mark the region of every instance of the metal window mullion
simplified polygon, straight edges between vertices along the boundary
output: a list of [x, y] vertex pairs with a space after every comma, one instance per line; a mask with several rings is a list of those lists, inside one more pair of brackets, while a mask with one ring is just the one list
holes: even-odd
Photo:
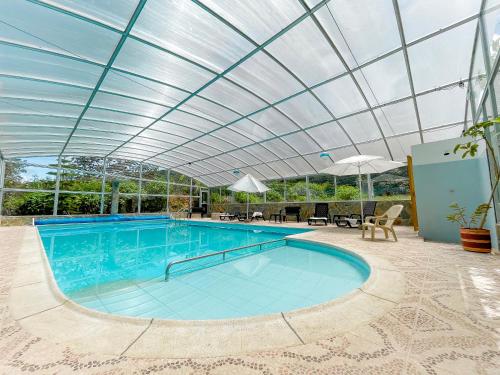
[[105, 197], [106, 177], [107, 159], [106, 156], [103, 160], [102, 177], [101, 185], [100, 204], [100, 214], [103, 214], [104, 212]]
[[307, 175], [305, 176], [306, 190], [306, 201], [309, 202], [311, 201], [311, 196], [309, 186], [309, 176]]
[[138, 203], [137, 210], [140, 215], [141, 211], [142, 195], [142, 168], [143, 166], [142, 161], [139, 165], [139, 171], [138, 190], [138, 194], [137, 199], [138, 197]]
[[413, 79], [412, 74], [406, 42], [402, 20], [398, 2], [398, 0], [392, 0], [399, 32], [406, 69], [412, 98], [419, 131], [420, 139], [421, 143], [424, 143], [423, 133], [419, 111], [417, 101], [415, 94], [414, 82]]
[[[484, 58], [485, 68], [486, 73], [488, 78], [492, 76], [494, 73], [492, 70], [489, 52], [488, 46], [488, 42], [486, 38], [486, 29], [484, 21], [484, 15], [482, 11], [478, 21], [479, 38], [480, 40]], [[498, 117], [498, 111], [496, 101], [496, 93], [494, 87], [493, 80], [488, 80], [488, 84], [483, 89], [489, 93], [488, 97], [493, 113], [492, 112], [493, 117]], [[487, 1], [483, 0], [482, 9]]]
[[169, 208], [170, 200], [170, 174], [171, 170], [169, 168], [167, 171], [167, 203], [166, 201], [167, 209], [167, 213], [170, 213], [170, 206]]
[[57, 216], [59, 199], [60, 186], [61, 168], [61, 161], [62, 157], [60, 154], [58, 157], [58, 161], [56, 174], [56, 178], [54, 194], [53, 212], [53, 216]]
[[4, 189], [5, 181], [6, 167], [5, 160], [1, 152], [0, 153], [0, 222], [3, 215], [3, 205]]
[[[497, 72], [499, 67], [500, 59], [500, 53], [497, 53], [494, 63], [492, 66], [492, 72]], [[481, 98], [479, 102], [479, 106], [481, 106], [484, 101], [487, 94], [488, 94], [488, 90], [484, 90], [481, 96]], [[493, 81], [495, 74], [492, 74], [488, 79], [487, 85], [489, 86]], [[478, 123], [477, 122], [479, 118], [479, 112], [475, 113], [473, 124], [474, 123]]]
[[193, 185], [193, 179], [191, 176], [190, 181], [190, 185], [189, 202], [189, 210], [192, 210], [192, 201]]

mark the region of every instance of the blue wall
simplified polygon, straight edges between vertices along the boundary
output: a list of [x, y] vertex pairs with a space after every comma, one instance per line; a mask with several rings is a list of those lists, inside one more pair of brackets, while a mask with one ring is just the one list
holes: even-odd
[[[456, 142], [438, 142], [434, 145], [430, 144], [416, 146], [413, 151], [416, 162], [414, 166], [415, 185], [420, 234], [427, 240], [431, 240], [447, 242], [460, 242], [459, 227], [456, 223], [451, 223], [446, 220], [446, 216], [452, 211], [448, 207], [452, 202], [456, 202], [461, 206], [465, 206], [469, 214], [480, 204], [488, 201], [490, 190], [490, 180], [486, 156], [484, 152], [474, 158], [461, 159], [455, 155], [444, 156], [443, 153], [447, 151], [450, 144], [456, 144]], [[492, 243], [494, 247], [497, 243], [496, 238], [494, 213], [492, 209], [488, 213], [488, 218], [485, 228], [490, 229], [492, 236]]]

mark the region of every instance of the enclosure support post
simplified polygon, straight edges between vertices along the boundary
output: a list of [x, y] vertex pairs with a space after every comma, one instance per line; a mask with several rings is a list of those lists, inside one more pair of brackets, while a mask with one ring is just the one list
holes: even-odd
[[334, 176], [334, 195], [337, 195], [337, 178], [338, 177]]
[[412, 158], [409, 154], [407, 157], [407, 168], [409, 180], [409, 185], [411, 204], [411, 217], [413, 225], [414, 231], [419, 231], [418, 217], [417, 215], [416, 198], [414, 180], [413, 169]]
[[309, 185], [309, 176], [307, 176], [305, 177], [306, 187], [306, 201], [308, 202], [312, 201], [311, 200]]
[[137, 210], [140, 215], [141, 212], [142, 194], [142, 170], [143, 166], [142, 161], [139, 166], [139, 177], [138, 196], [138, 203]]
[[286, 179], [283, 179], [284, 192], [283, 190], [284, 203], [285, 202], [287, 202], [287, 192]]
[[373, 189], [373, 183], [371, 178], [371, 174], [367, 174], [367, 185], [368, 195], [368, 199], [371, 200], [374, 198]]
[[102, 176], [101, 186], [100, 203], [100, 212], [101, 216], [104, 212], [105, 195], [106, 175], [107, 161], [107, 157], [105, 157], [103, 161]]
[[53, 216], [57, 216], [58, 208], [59, 195], [60, 185], [61, 165], [61, 155], [59, 155], [58, 160], [56, 177], [55, 188], [54, 200], [53, 211]]
[[6, 171], [5, 162], [4, 158], [0, 155], [0, 222], [3, 215], [3, 203], [4, 189], [5, 175]]
[[170, 212], [170, 206], [169, 208], [170, 200], [170, 168], [167, 172], [167, 203], [166, 201], [167, 209], [167, 214], [171, 213]]
[[188, 215], [191, 211], [192, 207], [192, 200], [193, 184], [193, 180], [191, 176], [190, 180], [190, 184], [189, 201], [189, 210]]

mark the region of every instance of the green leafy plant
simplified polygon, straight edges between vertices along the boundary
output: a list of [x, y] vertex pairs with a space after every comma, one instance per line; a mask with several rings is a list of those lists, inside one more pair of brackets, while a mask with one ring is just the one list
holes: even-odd
[[339, 185], [341, 186], [337, 186], [335, 197], [338, 200], [354, 200], [359, 198], [359, 189], [355, 187], [347, 185]]
[[460, 206], [455, 201], [449, 206], [453, 212], [446, 217], [448, 221], [458, 223], [461, 227], [466, 228], [472, 228], [476, 226], [481, 217], [487, 213], [490, 208], [486, 203], [478, 205], [469, 217], [466, 212], [466, 208]]
[[498, 186], [500, 179], [500, 169], [492, 146], [487, 137], [488, 129], [500, 123], [500, 117], [497, 118], [476, 124], [463, 132], [462, 137], [469, 137], [472, 139], [466, 142], [457, 144], [453, 151], [455, 154], [461, 151], [463, 159], [467, 157], [475, 157], [479, 149], [479, 144], [482, 140], [486, 146], [493, 163], [493, 171], [494, 177], [491, 194], [487, 203], [480, 204], [473, 212], [468, 221], [465, 208], [461, 207], [456, 203], [451, 204], [452, 213], [447, 216], [447, 220], [459, 223], [461, 226], [469, 228], [476, 225], [479, 220], [478, 228], [483, 229], [490, 208], [491, 208], [495, 192]]

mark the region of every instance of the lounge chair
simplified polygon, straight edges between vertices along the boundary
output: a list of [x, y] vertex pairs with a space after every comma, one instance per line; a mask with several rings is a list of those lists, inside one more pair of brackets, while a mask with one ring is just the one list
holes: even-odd
[[228, 213], [224, 213], [220, 215], [219, 218], [221, 221], [230, 220], [228, 221], [234, 220], [238, 217], [237, 214]]
[[298, 223], [299, 221], [300, 223], [300, 207], [296, 207], [288, 206], [290, 207], [285, 207], [283, 217], [286, 222], [287, 220], [287, 216], [295, 216]]
[[312, 223], [317, 224], [318, 221], [323, 222], [326, 226], [328, 223], [328, 217], [329, 207], [328, 203], [316, 203], [315, 206], [315, 211], [314, 216], [308, 218], [308, 225], [312, 225]]
[[[363, 202], [363, 218], [372, 217], [372, 219], [375, 215], [375, 213], [377, 202], [378, 201], [365, 201], [367, 202]], [[361, 225], [362, 223], [362, 216], [359, 214], [352, 214], [348, 217], [351, 219], [357, 219], [357, 224]]]
[[261, 219], [264, 220], [264, 217], [262, 212], [256, 211], [257, 212], [250, 213], [249, 216], [251, 221], [255, 220], [257, 221]]
[[[384, 214], [380, 216], [370, 217], [366, 217], [365, 221], [362, 225], [362, 238], [365, 238], [365, 230], [370, 229], [371, 231], [371, 240], [374, 240], [375, 234], [375, 229], [379, 228], [383, 230], [385, 235], [385, 238], [388, 239], [388, 232], [390, 231], [393, 236], [395, 241], [397, 242], [397, 237], [393, 227], [395, 221], [400, 215], [403, 209], [403, 205], [394, 205], [387, 210]], [[370, 222], [371, 218], [375, 220], [374, 223]]]

